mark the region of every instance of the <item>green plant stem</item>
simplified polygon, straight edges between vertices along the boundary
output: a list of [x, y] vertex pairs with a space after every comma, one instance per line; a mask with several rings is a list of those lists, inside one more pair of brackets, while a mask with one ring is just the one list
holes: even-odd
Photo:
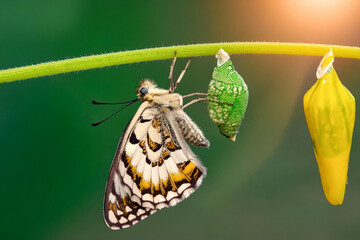
[[222, 48], [230, 54], [276, 54], [301, 55], [322, 56], [332, 48], [335, 56], [340, 57], [360, 59], [360, 47], [353, 47], [334, 45], [295, 43], [261, 42], [231, 42], [229, 43], [217, 43], [205, 44], [183, 45], [168, 47], [153, 48], [96, 55], [43, 63], [29, 66], [0, 70], [0, 83], [2, 83], [39, 77], [75, 71], [85, 70], [110, 66], [148, 61], [168, 59], [172, 59], [176, 50], [178, 57], [195, 57], [200, 56], [215, 55], [218, 50]]

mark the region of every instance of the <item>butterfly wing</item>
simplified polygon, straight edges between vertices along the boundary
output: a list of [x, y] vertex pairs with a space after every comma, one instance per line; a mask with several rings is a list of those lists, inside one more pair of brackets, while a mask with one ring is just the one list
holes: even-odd
[[135, 134], [142, 129], [147, 132], [148, 124], [155, 116], [157, 114], [156, 109], [153, 109], [148, 102], [143, 102], [136, 113], [125, 129], [120, 139], [117, 150], [110, 171], [106, 186], [104, 202], [104, 218], [107, 225], [112, 229], [116, 229], [125, 228], [130, 226], [145, 218], [157, 210], [142, 207], [138, 204], [132, 201], [130, 197], [132, 190], [124, 183], [125, 172], [129, 166], [130, 156], [126, 155], [126, 152], [133, 154], [137, 148], [132, 138], [134, 133]]
[[109, 227], [113, 229], [125, 228], [134, 224], [160, 209], [166, 207], [173, 206], [190, 195], [201, 183], [206, 174], [206, 170], [199, 161], [186, 143], [183, 133], [176, 119], [177, 114], [176, 111], [164, 111], [144, 101], [124, 132], [119, 144], [110, 172], [106, 188], [104, 204], [104, 214], [105, 220]]
[[[173, 110], [171, 111], [165, 111], [155, 117], [148, 131], [148, 138], [146, 144], [147, 156], [151, 163], [151, 172], [150, 187], [142, 187], [143, 200], [145, 198], [151, 199], [154, 209], [160, 209], [164, 207], [174, 206], [179, 202], [186, 198], [201, 184], [202, 180], [206, 175], [206, 169], [197, 158], [185, 141], [184, 136], [180, 129], [175, 117], [177, 111], [183, 110]], [[152, 207], [143, 202], [147, 207]]]

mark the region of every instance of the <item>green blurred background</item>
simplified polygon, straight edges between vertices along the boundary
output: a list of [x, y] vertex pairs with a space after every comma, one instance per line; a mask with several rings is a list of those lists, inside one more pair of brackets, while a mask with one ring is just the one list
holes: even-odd
[[[107, 101], [121, 101], [133, 99], [138, 82], [145, 77], [153, 79], [163, 88], [168, 88], [168, 73], [171, 60], [133, 64], [8, 83], [0, 85], [0, 239], [244, 239], [358, 239], [360, 235], [360, 137], [358, 120], [355, 124], [347, 190], [343, 205], [335, 207], [329, 204], [324, 196], [310, 138], [303, 113], [302, 97], [315, 81], [315, 70], [321, 58], [300, 56], [233, 55], [234, 64], [250, 88], [250, 103], [236, 143], [221, 136], [215, 125], [209, 119], [205, 102], [194, 105], [185, 110], [203, 130], [211, 143], [210, 149], [192, 148], [208, 169], [208, 175], [200, 188], [190, 197], [175, 207], [162, 210], [127, 230], [112, 231], [106, 226], [102, 214], [102, 204], [105, 185], [113, 156], [122, 131], [138, 107], [133, 105], [97, 128], [89, 124], [101, 120], [116, 110], [117, 106], [92, 106], [90, 100]], [[139, 1], [33, 0], [0, 0], [0, 69], [8, 68], [67, 58], [118, 51], [184, 44], [231, 41], [282, 41], [324, 43], [360, 46], [359, 16], [360, 5], [358, 1], [345, 0], [223, 1]], [[206, 91], [215, 62], [215, 57], [200, 57], [193, 60], [177, 91], [182, 94]], [[359, 62], [354, 59], [335, 59], [335, 66], [340, 78], [356, 98], [360, 98]], [[175, 72], [177, 76], [187, 60], [179, 59]]]

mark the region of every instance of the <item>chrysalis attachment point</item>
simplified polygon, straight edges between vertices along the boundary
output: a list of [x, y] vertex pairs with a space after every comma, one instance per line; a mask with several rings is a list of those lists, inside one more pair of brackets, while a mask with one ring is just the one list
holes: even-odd
[[215, 56], [217, 59], [217, 66], [221, 66], [222, 65], [229, 60], [230, 60], [230, 58], [229, 54], [222, 49], [220, 49]]
[[331, 48], [330, 51], [326, 54], [325, 54], [320, 63], [317, 69], [316, 75], [318, 79], [322, 77], [327, 73], [329, 73], [332, 67], [333, 67], [334, 57], [332, 50]]
[[237, 72], [232, 64], [229, 54], [222, 49], [220, 49], [216, 55], [217, 61], [217, 67], [214, 68], [211, 80], [208, 89], [208, 110], [211, 120], [219, 127], [221, 134], [233, 141], [236, 141], [236, 135], [239, 131], [239, 127], [244, 117], [248, 102], [249, 93], [248, 92], [248, 88], [244, 80]]
[[304, 96], [304, 110], [307, 123], [312, 140], [313, 146], [319, 169], [322, 184], [325, 195], [328, 201], [334, 205], [341, 205], [344, 198], [347, 181], [348, 165], [355, 119], [355, 99], [345, 86], [343, 86], [336, 73], [332, 65], [334, 58], [332, 50], [324, 56], [320, 63], [317, 72], [318, 80]]

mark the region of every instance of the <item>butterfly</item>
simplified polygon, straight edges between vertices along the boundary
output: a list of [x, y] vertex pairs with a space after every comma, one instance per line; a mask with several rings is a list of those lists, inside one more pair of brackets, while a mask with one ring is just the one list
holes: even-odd
[[169, 90], [158, 88], [154, 82], [148, 79], [142, 80], [137, 89], [137, 100], [142, 102], [136, 113], [126, 127], [119, 142], [106, 185], [104, 201], [104, 218], [107, 225], [112, 229], [120, 229], [129, 227], [144, 219], [162, 208], [173, 206], [186, 198], [198, 188], [206, 175], [206, 169], [190, 148], [187, 143], [200, 147], [209, 147], [210, 143], [199, 128], [182, 109], [195, 101], [194, 100], [183, 106], [183, 97], [174, 91], [184, 75], [191, 59], [187, 63], [176, 81], [173, 81], [173, 71], [176, 59], [176, 53], [171, 65], [169, 75], [170, 85]]

